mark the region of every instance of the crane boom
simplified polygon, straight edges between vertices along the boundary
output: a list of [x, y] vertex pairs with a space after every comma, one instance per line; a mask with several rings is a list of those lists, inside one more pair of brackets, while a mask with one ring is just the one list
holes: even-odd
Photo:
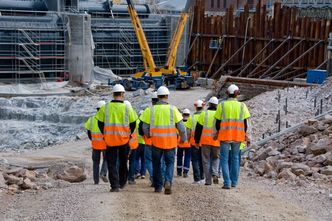
[[185, 26], [187, 21], [188, 15], [186, 12], [182, 12], [178, 24], [172, 38], [171, 43], [168, 50], [167, 57], [167, 61], [165, 67], [165, 69], [173, 70], [175, 67], [176, 63], [176, 59], [177, 51], [183, 32]]
[[137, 38], [142, 54], [144, 62], [144, 65], [146, 70], [145, 71], [150, 73], [156, 71], [156, 67], [151, 51], [149, 46], [143, 29], [140, 20], [136, 11], [132, 3], [131, 4], [131, 0], [127, 0], [129, 15], [130, 13], [131, 20], [135, 30]]

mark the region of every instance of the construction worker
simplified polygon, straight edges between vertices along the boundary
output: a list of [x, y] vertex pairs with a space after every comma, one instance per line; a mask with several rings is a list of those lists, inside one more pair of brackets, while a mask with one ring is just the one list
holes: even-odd
[[190, 130], [190, 139], [189, 139], [191, 146], [191, 159], [192, 163], [193, 171], [194, 184], [197, 184], [202, 183], [200, 182], [204, 180], [204, 175], [202, 162], [201, 147], [197, 146], [196, 147], [195, 136], [195, 131], [197, 122], [200, 114], [203, 110], [205, 103], [201, 100], [197, 100], [194, 104], [196, 111], [194, 114], [189, 117], [186, 123], [186, 127]]
[[[86, 127], [88, 136], [91, 141], [92, 149], [93, 173], [94, 184], [99, 184], [99, 175], [100, 173], [100, 177], [104, 182], [108, 182], [108, 180], [106, 176], [107, 174], [107, 163], [105, 159], [105, 155], [106, 145], [103, 134], [100, 130], [98, 126], [98, 121], [95, 116], [92, 116], [86, 121], [85, 126]], [[99, 101], [97, 104], [97, 112], [104, 104], [105, 106], [105, 101]], [[99, 171], [101, 155], [102, 153], [102, 158], [103, 160], [100, 172]]]
[[[137, 120], [136, 123], [136, 127], [134, 132], [131, 137], [129, 141], [129, 145], [130, 149], [129, 154], [129, 165], [128, 180], [128, 184], [133, 185], [131, 184], [136, 184], [135, 180], [135, 176], [136, 158], [137, 150], [139, 145], [138, 138], [138, 130], [139, 120]], [[132, 107], [130, 102], [126, 100], [124, 102], [129, 108]]]
[[[202, 157], [204, 173], [205, 177], [205, 185], [211, 185], [213, 177], [213, 184], [218, 184], [218, 170], [220, 150], [220, 144], [218, 140], [214, 140], [213, 128], [215, 120], [214, 116], [218, 105], [218, 101], [217, 97], [211, 97], [208, 103], [209, 106], [207, 110], [202, 112], [199, 116], [195, 131], [195, 140], [196, 146], [201, 146]], [[211, 166], [211, 161], [212, 163], [212, 169]]]
[[[142, 136], [138, 135], [138, 147], [135, 160], [135, 178], [138, 178], [145, 179], [146, 171], [145, 154], [145, 142]], [[141, 111], [139, 115], [141, 115], [143, 111]]]
[[[242, 155], [242, 151], [246, 146], [246, 142], [242, 142], [240, 146], [239, 157], [239, 171], [240, 173], [240, 168]], [[218, 177], [220, 177], [221, 173], [221, 157], [220, 160], [218, 171]], [[231, 152], [229, 152], [229, 159], [232, 159], [231, 158]], [[231, 161], [229, 160], [228, 163], [229, 161], [229, 169], [231, 166]]]
[[[190, 166], [190, 148], [191, 146], [189, 141], [187, 141], [183, 143], [180, 142], [180, 138], [178, 139], [179, 141], [177, 151], [177, 174], [178, 176], [182, 176], [187, 179]], [[190, 115], [190, 110], [188, 109], [184, 109], [182, 113], [183, 121], [185, 124], [186, 126], [186, 123]]]
[[[241, 143], [247, 141], [248, 143], [250, 142], [246, 135], [246, 133], [248, 126], [247, 120], [250, 116], [247, 106], [243, 103], [238, 101], [237, 97], [239, 94], [239, 88], [233, 84], [228, 87], [227, 91], [228, 99], [220, 103], [215, 114], [216, 121], [215, 125], [216, 133], [215, 140], [220, 141], [220, 150], [222, 174], [223, 175], [224, 183], [223, 189], [229, 189], [232, 187], [236, 187], [238, 183], [239, 167], [239, 157], [240, 147]], [[229, 159], [231, 165], [229, 168]], [[230, 158], [229, 155], [229, 150], [230, 152]]]
[[127, 181], [128, 171], [127, 163], [129, 151], [129, 141], [136, 128], [137, 113], [132, 108], [125, 104], [124, 103], [125, 90], [123, 86], [119, 84], [113, 85], [113, 100], [100, 108], [96, 115], [101, 131], [104, 131], [104, 137], [107, 147], [106, 152], [106, 156], [109, 172], [109, 178], [111, 186], [111, 192], [119, 192], [119, 188], [123, 189]]
[[[181, 142], [185, 142], [187, 139], [186, 129], [182, 120], [182, 115], [175, 106], [168, 104], [168, 97], [170, 93], [167, 87], [162, 86], [157, 89], [157, 95], [159, 100], [157, 104], [145, 110], [142, 115], [141, 119], [143, 122], [143, 130], [145, 135], [152, 138], [152, 152], [153, 174], [153, 181], [155, 192], [161, 192], [164, 185], [165, 190], [165, 194], [172, 194], [172, 183], [174, 170], [175, 152], [177, 144], [177, 129], [181, 138]], [[165, 177], [165, 182], [163, 182], [161, 167], [161, 162], [163, 155], [164, 157], [166, 166]]]

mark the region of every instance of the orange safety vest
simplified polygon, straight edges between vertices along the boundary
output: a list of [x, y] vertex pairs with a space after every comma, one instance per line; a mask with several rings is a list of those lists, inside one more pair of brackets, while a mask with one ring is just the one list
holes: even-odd
[[104, 135], [100, 132], [94, 132], [92, 131], [93, 123], [93, 118], [95, 117], [90, 117], [90, 126], [91, 140], [92, 148], [96, 150], [106, 150], [106, 144], [104, 140]]
[[242, 102], [240, 108], [241, 108], [239, 117], [234, 119], [228, 118], [226, 116], [225, 110], [225, 106], [224, 102], [221, 103], [222, 109], [222, 119], [220, 124], [220, 128], [218, 136], [218, 140], [221, 141], [226, 141], [244, 142], [245, 140], [245, 127], [243, 117], [243, 104]]
[[143, 138], [145, 142], [146, 145], [151, 146], [152, 144], [152, 138], [149, 138], [145, 136], [143, 136]]
[[208, 126], [209, 114], [208, 115], [209, 111], [207, 109], [205, 112], [205, 119], [202, 132], [200, 141], [200, 145], [207, 145], [211, 146], [218, 147], [220, 146], [220, 142], [218, 140], [214, 140], [213, 137], [213, 128], [215, 124], [215, 119], [213, 122], [212, 127], [210, 127]]
[[181, 139], [179, 135], [178, 137], [178, 147], [181, 148], [190, 148], [191, 147], [190, 142], [186, 141], [185, 142], [181, 144], [180, 141]]
[[109, 122], [109, 117], [108, 119], [109, 111], [109, 103], [106, 104], [105, 113], [105, 119], [104, 134], [104, 138], [107, 145], [108, 146], [112, 147], [117, 146], [121, 146], [127, 144], [128, 144], [130, 137], [131, 133], [129, 123], [129, 114], [128, 116], [129, 109], [127, 105], [125, 107], [125, 115], [124, 119], [122, 123], [115, 123]]
[[170, 123], [169, 125], [165, 125], [159, 126], [155, 125], [154, 107], [155, 106], [151, 107], [150, 120], [150, 133], [152, 140], [152, 145], [158, 148], [163, 149], [172, 149], [177, 147], [177, 130], [175, 126], [174, 119], [174, 106], [170, 105]]
[[129, 143], [130, 149], [134, 150], [138, 148], [139, 144], [138, 139], [138, 133], [136, 132], [134, 132], [131, 137], [129, 141]]
[[191, 124], [192, 126], [190, 135], [190, 139], [189, 141], [192, 146], [195, 146], [195, 137], [194, 139], [195, 135], [195, 131], [196, 127], [195, 123], [197, 122], [195, 119], [195, 115], [198, 116], [200, 116], [198, 115], [202, 112], [198, 112], [194, 114], [193, 113], [191, 120], [192, 120], [192, 124]]

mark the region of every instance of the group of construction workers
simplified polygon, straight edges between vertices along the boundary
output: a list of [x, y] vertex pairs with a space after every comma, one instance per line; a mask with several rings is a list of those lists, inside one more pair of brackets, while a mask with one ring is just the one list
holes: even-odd
[[[241, 149], [250, 142], [247, 135], [249, 112], [245, 104], [236, 100], [239, 93], [239, 88], [233, 84], [228, 87], [227, 92], [228, 99], [220, 102], [216, 97], [211, 97], [208, 102], [206, 110], [204, 110], [205, 104], [202, 100], [197, 100], [194, 105], [196, 110], [192, 115], [189, 109], [184, 109], [181, 114], [177, 107], [169, 104], [168, 99], [170, 93], [168, 87], [162, 86], [153, 93], [151, 106], [140, 112], [139, 117], [129, 102], [125, 100], [125, 88], [121, 85], [117, 84], [113, 86], [113, 100], [106, 103], [102, 101], [98, 102], [96, 114], [87, 120], [85, 127], [92, 145], [93, 177], [95, 185], [99, 183], [99, 177], [107, 183], [106, 171], [112, 192], [118, 192], [127, 184], [136, 184], [137, 172], [144, 179], [146, 169], [149, 173], [151, 185], [157, 193], [162, 191], [166, 194], [172, 194], [172, 188], [175, 160], [177, 156], [177, 175], [185, 178], [189, 176], [190, 160], [192, 163], [194, 184], [206, 183], [204, 185], [218, 184], [221, 173], [224, 181], [222, 189], [230, 189], [237, 186], [240, 167]], [[100, 169], [100, 159], [104, 160]]]

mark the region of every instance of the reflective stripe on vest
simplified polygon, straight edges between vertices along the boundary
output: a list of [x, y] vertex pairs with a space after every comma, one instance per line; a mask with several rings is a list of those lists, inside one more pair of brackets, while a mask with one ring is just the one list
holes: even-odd
[[205, 112], [205, 119], [204, 123], [201, 137], [200, 142], [201, 145], [208, 145], [218, 147], [220, 146], [220, 142], [218, 140], [214, 140], [213, 137], [213, 127], [215, 124], [215, 120], [213, 117], [213, 122], [211, 127], [208, 126], [209, 116], [209, 112], [207, 109]]
[[164, 149], [169, 149], [176, 148], [177, 144], [177, 132], [174, 121], [174, 108], [171, 104], [170, 107], [170, 123], [169, 125], [165, 125], [159, 126], [155, 125], [154, 107], [155, 106], [151, 107], [150, 120], [150, 135], [152, 139], [152, 145], [159, 148]]
[[243, 117], [243, 111], [244, 107], [243, 103], [241, 103], [240, 108], [240, 114], [239, 118], [228, 118], [226, 117], [225, 106], [225, 102], [221, 102], [222, 110], [222, 118], [220, 126], [220, 128], [218, 136], [218, 140], [223, 141], [229, 141], [244, 142], [245, 140], [245, 127]]
[[109, 120], [109, 103], [106, 104], [105, 113], [105, 120], [104, 133], [106, 144], [111, 147], [114, 146], [121, 146], [127, 144], [129, 141], [131, 133], [129, 125], [129, 109], [127, 105], [125, 105], [125, 113], [123, 121], [123, 123], [110, 123]]
[[106, 144], [104, 140], [104, 135], [100, 132], [93, 132], [93, 121], [94, 117], [90, 117], [90, 126], [91, 140], [92, 148], [96, 150], [106, 150]]

